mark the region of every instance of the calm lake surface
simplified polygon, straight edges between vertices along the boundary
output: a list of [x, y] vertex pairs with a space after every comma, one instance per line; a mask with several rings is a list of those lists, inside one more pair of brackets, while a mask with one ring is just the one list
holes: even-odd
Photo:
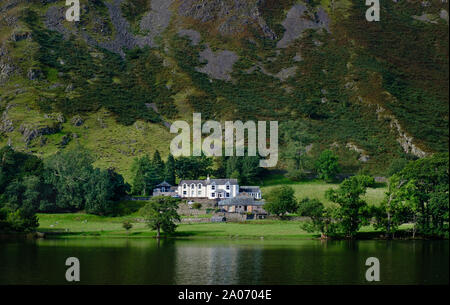
[[365, 277], [366, 267], [365, 262], [368, 257], [377, 257], [380, 262], [380, 284], [449, 284], [449, 241], [332, 241], [324, 242], [313, 240], [277, 241], [253, 240], [165, 240], [158, 244], [154, 239], [66, 239], [64, 240], [34, 240], [0, 241], [0, 284], [67, 284], [65, 277], [66, 270], [65, 261], [67, 257], [77, 257], [80, 261], [81, 284], [241, 284], [246, 285], [261, 284], [367, 284]]

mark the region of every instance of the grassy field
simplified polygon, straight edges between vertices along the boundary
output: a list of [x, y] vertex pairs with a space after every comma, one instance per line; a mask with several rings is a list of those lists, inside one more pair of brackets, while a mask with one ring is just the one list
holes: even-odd
[[[325, 198], [325, 192], [331, 188], [335, 189], [340, 185], [337, 183], [327, 183], [323, 181], [318, 180], [301, 182], [293, 182], [289, 180], [281, 175], [276, 175], [272, 178], [264, 182], [264, 186], [261, 188], [263, 193], [263, 197], [268, 192], [275, 187], [283, 185], [288, 185], [292, 187], [298, 200], [300, 200], [307, 197], [313, 199], [317, 199], [326, 205], [332, 204], [329, 200]], [[364, 198], [369, 205], [376, 205], [380, 204], [385, 197], [385, 194], [387, 190], [385, 186], [384, 185], [374, 188], [368, 188]]]
[[[64, 238], [92, 237], [121, 238], [125, 237], [132, 238], [147, 238], [156, 236], [156, 232], [148, 228], [145, 223], [137, 222], [135, 218], [131, 217], [102, 217], [77, 213], [75, 214], [38, 214], [40, 225], [38, 231], [48, 233], [57, 233], [53, 237]], [[257, 221], [250, 221], [243, 223], [206, 223], [190, 224], [184, 223], [179, 225], [175, 234], [171, 237], [180, 238], [198, 239], [207, 238], [258, 239], [304, 239], [319, 238], [318, 234], [309, 233], [301, 230], [301, 221], [259, 220]], [[362, 237], [376, 237], [380, 234], [370, 226], [366, 226], [361, 228], [359, 235]], [[124, 220], [130, 220], [133, 224], [133, 228], [128, 232], [121, 227]], [[408, 229], [409, 225], [403, 225], [401, 229]]]
[[[154, 231], [150, 230], [145, 223], [137, 222], [135, 218], [127, 216], [125, 217], [102, 217], [76, 213], [78, 214], [38, 214], [40, 224], [39, 231], [49, 233], [54, 232], [58, 232], [60, 237], [81, 236], [130, 237], [151, 237], [156, 235]], [[251, 221], [244, 223], [210, 223], [188, 224], [180, 224], [174, 237], [197, 238], [212, 238], [216, 237], [233, 238], [310, 238], [316, 236], [300, 229], [300, 221], [289, 221], [266, 220], [262, 221]], [[130, 220], [133, 224], [133, 228], [127, 233], [122, 227], [123, 220]]]
[[[116, 213], [121, 216], [113, 217], [105, 217], [82, 213], [56, 214], [38, 214], [40, 227], [39, 232], [56, 233], [60, 236], [68, 237], [75, 236], [136, 237], [150, 237], [155, 236], [155, 232], [149, 229], [139, 216], [138, 211], [146, 202], [140, 201], [123, 201], [118, 204]], [[259, 220], [261, 221], [249, 221], [245, 223], [202, 223], [192, 224], [184, 223], [180, 224], [177, 230], [176, 237], [193, 238], [212, 238], [216, 237], [229, 238], [267, 238], [272, 239], [281, 238], [285, 239], [296, 238], [312, 238], [318, 235], [307, 233], [300, 228], [300, 221]], [[279, 175], [275, 175], [270, 180], [266, 180], [262, 189], [263, 195], [276, 186], [287, 184], [294, 188], [297, 198], [301, 199], [306, 197], [319, 199], [326, 205], [333, 204], [325, 199], [325, 191], [331, 188], [336, 188], [339, 184], [331, 184], [320, 181], [313, 181], [294, 183]], [[365, 197], [369, 204], [378, 204], [384, 199], [385, 187], [369, 188]], [[125, 220], [130, 221], [134, 227], [128, 232], [121, 226]], [[360, 230], [364, 232], [374, 232], [370, 226]], [[206, 218], [212, 215], [199, 215], [198, 218]], [[182, 219], [189, 217], [182, 215]]]

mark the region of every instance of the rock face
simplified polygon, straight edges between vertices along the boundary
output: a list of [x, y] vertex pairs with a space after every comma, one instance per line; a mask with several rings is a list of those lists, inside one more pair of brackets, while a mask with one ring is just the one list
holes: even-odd
[[421, 158], [425, 157], [429, 154], [418, 147], [414, 142], [414, 138], [404, 131], [398, 120], [391, 114], [389, 114], [387, 110], [381, 106], [378, 106], [377, 111], [378, 119], [382, 119], [390, 121], [390, 125], [391, 129], [397, 132], [398, 136], [397, 140], [403, 148], [404, 152], [409, 153], [417, 157]]
[[0, 119], [0, 133], [5, 133], [14, 131], [14, 126], [12, 120], [8, 117], [8, 113], [7, 110], [5, 110], [2, 115]]
[[192, 18], [204, 23], [219, 20], [220, 22], [217, 28], [222, 35], [231, 35], [243, 31], [246, 26], [257, 26], [263, 33], [267, 37], [271, 39], [276, 39], [275, 33], [268, 27], [265, 21], [262, 17], [258, 7], [259, 0], [181, 0], [178, 10], [179, 15]]
[[366, 154], [366, 152], [362, 149], [359, 148], [356, 144], [352, 143], [347, 143], [346, 146], [347, 148], [356, 152], [360, 154], [359, 155], [358, 159], [359, 161], [364, 163], [369, 161], [370, 160], [370, 156]]
[[78, 115], [77, 115], [75, 116], [71, 119], [71, 121], [72, 125], [77, 126], [81, 126], [84, 122], [82, 118]]
[[[88, 44], [92, 46], [97, 46], [119, 54], [123, 57], [125, 56], [124, 49], [132, 49], [136, 47], [141, 47], [148, 46], [152, 47], [156, 46], [154, 39], [166, 29], [170, 22], [171, 14], [169, 8], [174, 0], [153, 0], [151, 3], [152, 10], [141, 19], [140, 29], [149, 33], [145, 36], [135, 35], [131, 32], [129, 23], [122, 15], [121, 6], [122, 0], [114, 0], [109, 2], [103, 2], [108, 9], [111, 21], [115, 30], [114, 39], [107, 41], [97, 41], [83, 30], [77, 33], [66, 28], [63, 24], [65, 19], [64, 15], [65, 9], [54, 6], [49, 8], [46, 14], [45, 24], [49, 29], [57, 31], [63, 35], [65, 39], [69, 38], [71, 34], [77, 34], [83, 37]], [[99, 24], [100, 28], [104, 28]]]
[[169, 9], [173, 2], [173, 0], [151, 0], [151, 11], [144, 16], [141, 21], [140, 26], [141, 31], [150, 31], [146, 39], [150, 40], [152, 44], [155, 37], [161, 34], [169, 25], [171, 18], [172, 13]]
[[7, 81], [12, 74], [14, 73], [15, 69], [11, 59], [8, 55], [8, 51], [5, 45], [4, 44], [0, 46], [0, 84], [1, 84]]
[[283, 37], [277, 44], [277, 48], [285, 48], [293, 41], [299, 38], [306, 29], [317, 29], [322, 28], [329, 29], [329, 18], [325, 11], [320, 7], [317, 12], [313, 14], [313, 17], [308, 16], [308, 11], [306, 6], [301, 4], [295, 4], [289, 11], [282, 25], [286, 30]]
[[41, 126], [35, 127], [37, 126], [33, 126], [26, 124], [24, 124], [19, 127], [19, 132], [23, 135], [23, 139], [26, 144], [29, 144], [32, 140], [36, 138], [44, 135], [48, 135], [56, 133], [60, 130], [60, 127]]
[[200, 58], [204, 61], [208, 61], [206, 65], [200, 68], [197, 68], [197, 71], [202, 72], [208, 74], [212, 78], [223, 80], [231, 80], [230, 72], [232, 71], [234, 63], [240, 58], [233, 52], [227, 50], [214, 53], [208, 45], [207, 48], [200, 53]]
[[180, 29], [177, 34], [180, 36], [187, 36], [191, 41], [192, 45], [194, 45], [194, 46], [199, 44], [201, 40], [201, 34], [198, 32], [194, 30], [188, 29]]

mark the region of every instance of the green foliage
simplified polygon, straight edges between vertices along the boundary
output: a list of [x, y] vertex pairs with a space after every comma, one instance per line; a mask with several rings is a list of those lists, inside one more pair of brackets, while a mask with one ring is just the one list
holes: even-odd
[[376, 221], [375, 226], [376, 229], [382, 229], [388, 237], [395, 237], [395, 234], [398, 230], [401, 224], [408, 222], [414, 218], [414, 207], [415, 201], [413, 193], [415, 188], [413, 183], [400, 179], [398, 175], [395, 175], [390, 178], [388, 190], [385, 200], [377, 207], [375, 206], [371, 207], [371, 213], [375, 218]]
[[165, 168], [164, 172], [165, 172], [164, 180], [170, 184], [173, 185], [175, 185], [176, 181], [175, 170], [175, 166], [176, 162], [172, 154], [169, 154], [169, 155], [165, 164]]
[[129, 231], [133, 226], [131, 222], [127, 220], [126, 220], [122, 223], [122, 227], [127, 231]]
[[410, 161], [404, 158], [397, 158], [393, 160], [392, 161], [388, 169], [388, 175], [391, 176], [398, 173], [402, 170], [403, 170], [408, 163]]
[[124, 17], [132, 24], [136, 23], [138, 21], [142, 18], [146, 11], [148, 11], [150, 7], [150, 0], [127, 0], [121, 3], [121, 10]]
[[22, 208], [15, 210], [3, 207], [4, 208], [0, 208], [0, 232], [30, 232], [34, 231], [39, 225], [38, 219], [34, 211]]
[[135, 158], [135, 159], [132, 165], [132, 172], [134, 176], [132, 186], [132, 193], [136, 195], [148, 196], [152, 194], [154, 188], [161, 182], [157, 172], [150, 158], [145, 154], [142, 158]]
[[265, 196], [266, 204], [265, 202], [264, 208], [266, 211], [279, 217], [282, 218], [288, 213], [292, 213], [296, 212], [298, 208], [298, 204], [296, 199], [294, 195], [294, 190], [289, 186], [281, 186], [273, 189]]
[[336, 174], [340, 172], [338, 161], [338, 157], [330, 150], [324, 150], [320, 155], [316, 162], [316, 170], [318, 174], [320, 179], [325, 179], [323, 180], [329, 181], [335, 178]]
[[304, 198], [299, 204], [298, 213], [301, 216], [305, 216], [310, 218], [312, 222], [306, 222], [301, 226], [305, 231], [310, 232], [315, 232], [319, 231], [323, 236], [329, 236], [335, 234], [336, 226], [332, 218], [336, 216], [336, 208], [332, 207], [325, 208], [323, 204], [319, 200], [315, 199]]
[[175, 223], [181, 219], [177, 212], [178, 206], [178, 200], [174, 198], [170, 197], [161, 196], [159, 197], [153, 197], [150, 202], [143, 207], [140, 211], [141, 214], [145, 219], [149, 227], [154, 230], [157, 230], [157, 238], [161, 237], [160, 236], [160, 230], [163, 230], [166, 234], [171, 234], [175, 232], [177, 226]]
[[297, 170], [289, 168], [286, 174], [285, 173], [285, 177], [292, 181], [298, 182], [306, 180], [308, 177], [308, 173], [305, 171], [301, 169], [297, 169]]
[[152, 163], [153, 168], [155, 169], [155, 173], [158, 179], [158, 181], [163, 181], [165, 176], [165, 165], [163, 160], [162, 159], [158, 150], [156, 150], [153, 156]]
[[202, 204], [197, 202], [196, 202], [192, 204], [192, 208], [195, 209], [201, 209], [202, 208]]
[[[118, 55], [105, 50], [93, 49], [84, 43], [74, 39], [65, 40], [59, 33], [45, 29], [40, 23], [38, 15], [33, 11], [29, 9], [25, 11], [23, 19], [32, 30], [32, 37], [40, 45], [36, 57], [43, 71], [57, 71], [63, 73], [60, 80], [73, 87], [74, 91], [68, 94], [61, 88], [50, 96], [41, 90], [38, 105], [44, 111], [54, 110], [69, 115], [98, 110], [103, 106], [117, 115], [117, 121], [126, 125], [130, 125], [139, 119], [156, 123], [162, 121], [154, 110], [146, 105], [153, 102], [162, 110], [161, 114], [171, 117], [176, 113], [170, 91], [160, 79], [163, 72], [162, 60], [155, 52], [147, 48], [127, 52], [127, 60], [125, 61]], [[101, 54], [96, 56], [92, 53]]]
[[449, 157], [448, 153], [441, 153], [409, 163], [401, 172], [391, 178], [393, 189], [390, 195], [394, 201], [408, 202], [408, 207], [412, 212], [412, 217], [411, 221], [417, 225], [417, 229], [421, 234], [442, 237], [448, 234], [449, 214], [449, 200], [448, 196], [449, 188], [449, 176], [448, 172], [449, 166]]
[[343, 181], [337, 190], [329, 189], [326, 193], [327, 198], [331, 201], [339, 205], [338, 216], [338, 223], [341, 231], [348, 237], [352, 238], [358, 231], [362, 225], [368, 223], [369, 211], [366, 202], [360, 197], [366, 193], [366, 177], [354, 176]]
[[212, 159], [204, 156], [198, 157], [193, 156], [189, 157], [181, 157], [175, 160], [175, 172], [177, 176], [181, 179], [198, 179], [201, 177], [205, 177], [211, 172], [212, 172], [211, 168], [212, 164]]
[[[302, 172], [308, 169], [312, 169], [311, 163], [311, 159], [307, 154], [307, 146], [313, 143], [316, 138], [308, 132], [308, 127], [303, 121], [287, 121], [282, 123], [281, 122], [280, 131], [281, 134], [280, 139], [280, 143], [283, 147], [281, 154], [281, 159], [284, 160], [291, 172]], [[295, 175], [289, 175], [295, 179]]]
[[406, 129], [437, 151], [448, 151], [448, 115], [449, 111], [448, 90], [448, 24], [441, 20], [435, 23], [418, 21], [410, 16], [428, 13], [438, 14], [441, 9], [448, 9], [448, 4], [436, 2], [424, 9], [420, 1], [380, 1], [381, 7], [384, 17], [384, 21], [368, 26], [364, 18], [360, 18], [367, 9], [363, 2], [356, 1], [349, 10], [349, 17], [340, 24], [346, 29], [351, 40], [362, 46], [364, 52], [355, 65], [361, 69], [361, 77], [366, 78], [374, 72], [382, 74], [382, 86], [393, 98], [385, 100], [384, 107], [388, 108], [399, 120]]

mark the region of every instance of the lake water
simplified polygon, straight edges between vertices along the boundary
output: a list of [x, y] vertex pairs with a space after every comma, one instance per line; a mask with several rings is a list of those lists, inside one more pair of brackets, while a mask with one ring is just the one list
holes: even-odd
[[255, 284], [366, 284], [365, 275], [367, 268], [364, 263], [368, 257], [377, 257], [380, 262], [380, 284], [449, 284], [449, 241], [336, 241], [298, 240], [292, 241], [242, 240], [162, 240], [159, 245], [154, 239], [64, 239], [62, 240], [36, 240], [0, 241], [0, 284], [66, 284], [65, 275], [66, 270], [65, 261], [67, 257], [77, 257], [80, 262], [81, 284]]

